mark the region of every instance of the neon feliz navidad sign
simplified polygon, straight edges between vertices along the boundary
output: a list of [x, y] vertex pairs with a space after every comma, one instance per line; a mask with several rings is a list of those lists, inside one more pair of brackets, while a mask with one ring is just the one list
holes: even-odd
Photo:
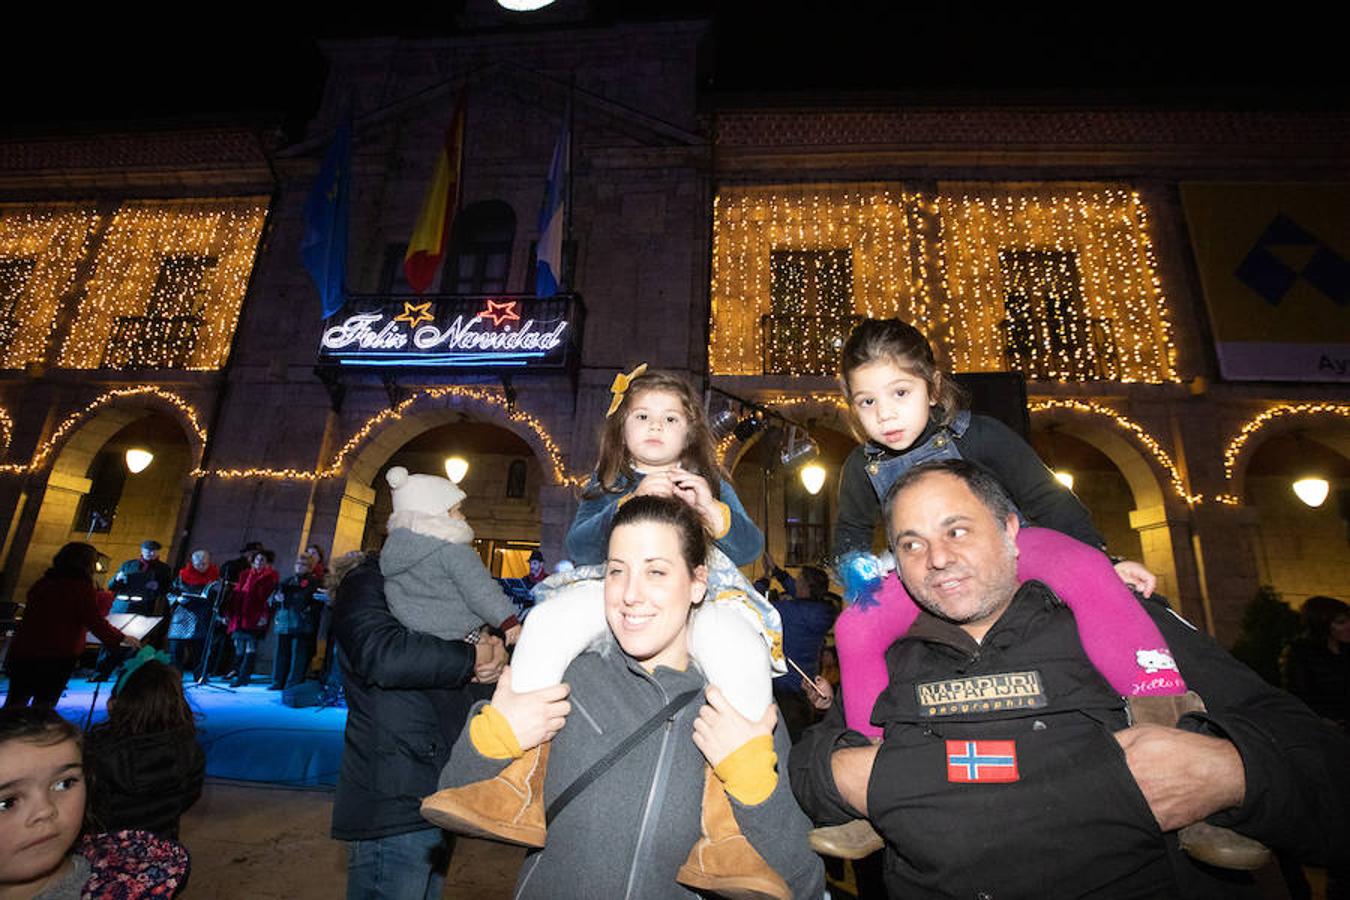
[[570, 322], [566, 317], [567, 301], [563, 299], [532, 302], [540, 312], [557, 313], [547, 317], [521, 316], [519, 300], [486, 300], [482, 309], [469, 313], [460, 302], [461, 311], [443, 327], [432, 312], [432, 301], [415, 304], [403, 300], [401, 313], [389, 308], [357, 313], [322, 333], [320, 358], [345, 366], [396, 367], [517, 367], [560, 364], [565, 356]]

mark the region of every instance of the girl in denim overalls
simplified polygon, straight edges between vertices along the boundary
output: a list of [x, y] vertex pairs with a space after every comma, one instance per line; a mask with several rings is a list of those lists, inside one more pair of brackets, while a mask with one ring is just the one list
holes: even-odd
[[[842, 471], [835, 551], [846, 560], [851, 552], [870, 552], [874, 524], [881, 516], [881, 499], [900, 474], [925, 461], [963, 457], [998, 476], [1025, 518], [1041, 526], [1018, 531], [1019, 580], [1039, 580], [1050, 586], [1075, 613], [1080, 639], [1091, 662], [1123, 697], [1181, 695], [1187, 691], [1160, 631], [1130, 594], [1126, 584], [1149, 595], [1156, 579], [1141, 564], [1127, 560], [1113, 565], [1102, 551], [1103, 542], [1077, 498], [1056, 481], [1028, 444], [1000, 422], [959, 408], [961, 397], [953, 379], [936, 367], [931, 346], [919, 331], [898, 319], [866, 320], [856, 327], [843, 347], [840, 378], [856, 433], [865, 443], [851, 454]], [[887, 647], [906, 632], [919, 611], [893, 572], [875, 590], [863, 592], [841, 615], [835, 625], [847, 726], [876, 739], [882, 735], [870, 722], [872, 706], [888, 682], [884, 657]]]

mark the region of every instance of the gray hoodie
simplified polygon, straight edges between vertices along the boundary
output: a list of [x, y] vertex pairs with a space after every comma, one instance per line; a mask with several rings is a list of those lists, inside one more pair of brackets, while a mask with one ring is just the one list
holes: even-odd
[[395, 528], [390, 531], [379, 557], [381, 571], [385, 578], [385, 593], [390, 611], [406, 628], [447, 640], [459, 640], [484, 625], [500, 626], [516, 614], [514, 606], [486, 569], [476, 551], [469, 544], [455, 543], [403, 528]]
[[[692, 726], [704, 701], [699, 696], [572, 800], [548, 826], [547, 847], [528, 854], [518, 877], [516, 898], [663, 900], [698, 896], [675, 881], [677, 871], [700, 836], [705, 759], [692, 741]], [[707, 683], [695, 664], [684, 673], [660, 666], [651, 675], [623, 654], [609, 633], [604, 647], [578, 656], [565, 673], [573, 708], [566, 725], [552, 741], [544, 792], [546, 805], [597, 760], [680, 693]], [[730, 800], [739, 826], [758, 852], [788, 883], [796, 898], [820, 898], [824, 888], [822, 864], [806, 843], [810, 824], [794, 800], [787, 777], [788, 738], [781, 720], [774, 736], [781, 774], [771, 797], [752, 807]], [[507, 763], [478, 755], [465, 727], [440, 778], [440, 788], [459, 786], [495, 776]]]

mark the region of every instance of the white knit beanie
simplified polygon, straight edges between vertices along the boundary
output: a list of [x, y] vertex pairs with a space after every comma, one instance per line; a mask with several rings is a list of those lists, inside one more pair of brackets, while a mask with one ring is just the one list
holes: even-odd
[[410, 474], [403, 466], [394, 466], [387, 472], [386, 478], [391, 488], [394, 512], [409, 511], [434, 515], [444, 515], [451, 509], [459, 505], [466, 497], [465, 492], [447, 478], [432, 475]]

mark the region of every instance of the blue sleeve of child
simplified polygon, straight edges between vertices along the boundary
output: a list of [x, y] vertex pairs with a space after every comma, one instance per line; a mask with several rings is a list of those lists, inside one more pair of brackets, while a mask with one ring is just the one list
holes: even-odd
[[611, 493], [600, 491], [596, 480], [592, 478], [587, 487], [565, 540], [565, 548], [569, 559], [576, 565], [594, 565], [603, 562], [606, 556], [608, 532], [615, 512], [624, 494]]
[[721, 500], [728, 508], [730, 520], [730, 526], [725, 534], [715, 540], [716, 546], [736, 565], [746, 565], [754, 562], [763, 554], [764, 540], [762, 533], [749, 517], [730, 483], [722, 479], [720, 488]]

